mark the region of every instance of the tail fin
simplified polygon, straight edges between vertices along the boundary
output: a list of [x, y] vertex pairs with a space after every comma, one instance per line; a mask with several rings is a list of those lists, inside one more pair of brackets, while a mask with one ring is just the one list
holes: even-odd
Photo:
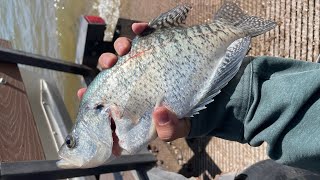
[[218, 11], [214, 17], [214, 20], [221, 21], [233, 24], [234, 26], [242, 28], [247, 34], [248, 35], [252, 37], [257, 36], [266, 32], [272, 29], [276, 26], [276, 22], [269, 20], [265, 20], [261, 18], [253, 16], [250, 16], [245, 13], [234, 3], [229, 1], [225, 1], [225, 2], [222, 6]]

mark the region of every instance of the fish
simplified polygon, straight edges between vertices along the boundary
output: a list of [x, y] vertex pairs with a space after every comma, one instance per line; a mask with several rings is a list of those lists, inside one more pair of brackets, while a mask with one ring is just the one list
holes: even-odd
[[116, 145], [120, 146], [118, 154], [135, 154], [148, 145], [157, 135], [152, 119], [152, 113], [155, 107], [165, 106], [176, 114], [178, 118], [193, 117], [210, 104], [238, 71], [240, 66], [250, 47], [251, 38], [262, 34], [276, 27], [276, 22], [248, 15], [232, 2], [226, 1], [214, 16], [212, 22], [191, 26], [185, 24], [188, 12], [192, 9], [190, 5], [182, 4], [164, 13], [150, 21], [145, 31], [133, 39], [131, 50], [127, 55], [120, 57], [116, 65], [110, 69], [101, 71], [88, 87], [81, 101], [75, 124], [58, 153], [60, 158], [56, 165], [61, 168], [87, 168], [96, 167], [110, 160], [115, 154], [112, 150]]

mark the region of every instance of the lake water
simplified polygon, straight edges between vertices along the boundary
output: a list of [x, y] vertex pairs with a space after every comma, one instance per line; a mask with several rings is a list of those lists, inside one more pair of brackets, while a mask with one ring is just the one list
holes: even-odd
[[[76, 44], [79, 25], [79, 17], [85, 14], [98, 15], [106, 18], [108, 22], [115, 25], [119, 12], [120, 0], [0, 0], [0, 38], [11, 41], [13, 48], [28, 52], [61, 59], [68, 61], [74, 62], [75, 56]], [[53, 77], [65, 101], [67, 107], [72, 119], [74, 119], [79, 102], [76, 96], [76, 92], [80, 85], [79, 77], [71, 74], [63, 73], [36, 68], [26, 67], [40, 74], [44, 74]]]

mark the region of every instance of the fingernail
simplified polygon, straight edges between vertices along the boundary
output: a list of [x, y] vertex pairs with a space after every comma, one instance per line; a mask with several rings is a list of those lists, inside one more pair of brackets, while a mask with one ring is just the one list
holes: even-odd
[[103, 59], [101, 60], [104, 67], [109, 67], [109, 64], [107, 59]]
[[125, 48], [123, 44], [120, 44], [118, 46], [118, 50], [120, 52], [116, 52], [121, 56], [125, 54]]
[[169, 121], [169, 116], [167, 112], [161, 112], [163, 113], [159, 114], [158, 119], [158, 125], [162, 126], [168, 123]]

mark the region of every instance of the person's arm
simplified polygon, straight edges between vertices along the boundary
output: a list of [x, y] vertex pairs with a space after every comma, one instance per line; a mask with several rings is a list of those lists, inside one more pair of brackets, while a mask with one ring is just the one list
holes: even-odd
[[268, 143], [268, 154], [270, 158], [279, 162], [285, 164], [310, 170], [316, 172], [320, 172], [320, 64], [301, 61], [270, 57], [259, 57], [250, 62], [247, 59], [242, 68], [237, 75], [222, 91], [208, 107], [197, 116], [191, 120], [191, 130], [188, 137], [209, 136], [215, 136], [244, 143], [248, 143], [252, 146], [260, 146], [264, 141]]

